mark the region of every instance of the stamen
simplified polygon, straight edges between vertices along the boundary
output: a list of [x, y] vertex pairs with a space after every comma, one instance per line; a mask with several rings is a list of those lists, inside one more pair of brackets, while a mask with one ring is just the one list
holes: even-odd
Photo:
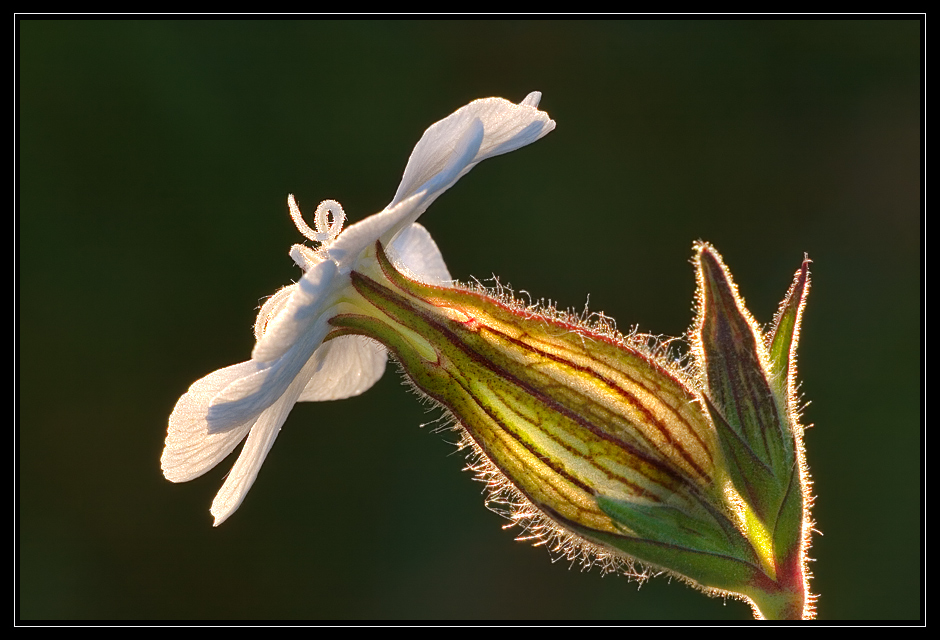
[[288, 203], [291, 217], [295, 225], [302, 235], [311, 240], [320, 241], [320, 239], [315, 231], [308, 226], [303, 219], [301, 211], [292, 193], [288, 198]]
[[[317, 207], [315, 221], [317, 230], [321, 235], [325, 234], [328, 238], [327, 242], [330, 242], [338, 236], [342, 229], [345, 219], [345, 213], [343, 207], [336, 200], [325, 200]], [[328, 216], [332, 212], [332, 223], [329, 223]]]
[[[326, 200], [320, 203], [315, 213], [315, 220], [316, 230], [309, 227], [304, 220], [300, 209], [292, 193], [288, 199], [289, 208], [292, 220], [300, 233], [310, 240], [328, 244], [338, 236], [342, 229], [345, 219], [345, 213], [341, 205], [334, 200]], [[332, 214], [332, 224], [329, 220], [329, 214]]]

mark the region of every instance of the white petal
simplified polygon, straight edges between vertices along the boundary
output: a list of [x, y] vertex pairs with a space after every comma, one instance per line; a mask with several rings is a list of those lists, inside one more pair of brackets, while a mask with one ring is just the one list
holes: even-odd
[[313, 376], [300, 396], [298, 401], [321, 401], [342, 399], [359, 395], [373, 386], [382, 376], [386, 367], [387, 353], [384, 347], [370, 339], [360, 336], [351, 335], [336, 338], [321, 346], [317, 353], [321, 360], [321, 367]]
[[400, 185], [390, 206], [421, 190], [423, 185], [440, 172], [448, 162], [458, 140], [475, 120], [479, 119], [484, 127], [484, 136], [478, 151], [460, 175], [482, 160], [517, 149], [536, 141], [554, 129], [555, 124], [546, 113], [536, 109], [540, 95], [535, 91], [518, 105], [501, 98], [488, 98], [474, 101], [428, 128], [411, 154]]
[[252, 359], [261, 362], [271, 362], [283, 356], [319, 319], [320, 315], [325, 309], [330, 293], [342, 287], [344, 283], [336, 281], [338, 277], [336, 264], [331, 260], [325, 260], [311, 268], [298, 283], [292, 286], [293, 292], [274, 317], [269, 320], [264, 334], [257, 342], [252, 353]]
[[[208, 425], [211, 432], [225, 429], [229, 424], [240, 423], [258, 416], [275, 403], [295, 380], [305, 375], [306, 365], [312, 358], [330, 329], [327, 317], [322, 317], [307, 332], [298, 337], [297, 342], [281, 357], [272, 363], [256, 363], [258, 370], [250, 375], [237, 379], [226, 387], [211, 401], [208, 414]], [[302, 380], [301, 389], [305, 386], [316, 369], [307, 372], [308, 377]]]
[[462, 131], [462, 135], [456, 140], [447, 164], [416, 193], [402, 201], [349, 227], [330, 247], [330, 255], [337, 263], [341, 273], [345, 274], [354, 268], [362, 252], [372, 247], [378, 239], [387, 247], [402, 230], [410, 225], [427, 209], [429, 205], [467, 170], [467, 164], [476, 154], [482, 141], [483, 129], [480, 120], [474, 120]]
[[239, 457], [214, 500], [210, 510], [215, 519], [214, 526], [218, 526], [234, 512], [241, 504], [255, 480], [262, 465], [275, 440], [280, 429], [297, 400], [304, 387], [305, 382], [309, 379], [320, 364], [318, 357], [312, 357], [280, 398], [261, 414], [253, 426]]
[[427, 284], [438, 285], [448, 282], [452, 280], [441, 253], [430, 233], [420, 223], [413, 223], [402, 231], [388, 247], [388, 255], [397, 268], [404, 271], [411, 277]]
[[411, 215], [401, 217], [395, 225], [382, 236], [383, 244], [389, 244], [399, 232], [413, 222], [445, 191], [474, 166], [484, 140], [484, 126], [480, 118], [473, 118], [470, 122], [453, 132], [456, 136], [446, 138], [443, 142], [448, 149], [447, 162], [422, 185], [417, 192], [422, 197]]
[[161, 458], [161, 466], [166, 478], [173, 482], [184, 482], [202, 475], [228, 455], [247, 434], [254, 420], [233, 425], [225, 432], [209, 434], [207, 416], [210, 402], [222, 389], [238, 379], [254, 372], [257, 368], [253, 362], [244, 362], [214, 372], [192, 384], [187, 392], [178, 401], [169, 419], [169, 426], [164, 451]]
[[340, 272], [344, 274], [353, 268], [362, 251], [381, 239], [386, 246], [405, 228], [423, 214], [433, 201], [482, 160], [514, 150], [536, 141], [554, 129], [555, 124], [547, 114], [535, 108], [541, 95], [535, 92], [518, 105], [500, 98], [490, 98], [474, 101], [428, 128], [412, 152], [396, 195], [386, 209], [348, 228], [330, 247], [330, 255], [339, 265]]
[[331, 244], [329, 249], [331, 258], [340, 266], [341, 273], [346, 274], [355, 267], [356, 263], [363, 251], [373, 246], [377, 240], [404, 225], [406, 220], [414, 220], [423, 210], [418, 211], [425, 198], [425, 192], [420, 192], [399, 203], [350, 226]]

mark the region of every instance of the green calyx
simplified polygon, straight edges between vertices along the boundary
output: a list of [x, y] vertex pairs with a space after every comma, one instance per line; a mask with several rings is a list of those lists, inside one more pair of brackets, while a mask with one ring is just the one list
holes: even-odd
[[792, 361], [806, 286], [795, 283], [777, 318], [776, 330], [766, 344], [741, 303], [718, 254], [705, 244], [698, 250], [700, 316], [693, 342], [706, 385], [704, 391], [668, 364], [627, 340], [559, 317], [550, 317], [473, 290], [426, 285], [399, 274], [377, 243], [375, 268], [350, 274], [361, 312], [335, 316], [330, 338], [348, 334], [368, 335], [392, 351], [415, 387], [450, 411], [487, 461], [513, 486], [514, 496], [535, 507], [551, 526], [580, 540], [588, 550], [597, 549], [652, 564], [708, 590], [749, 598], [765, 617], [805, 615], [804, 554], [805, 502], [801, 443], [792, 409]]

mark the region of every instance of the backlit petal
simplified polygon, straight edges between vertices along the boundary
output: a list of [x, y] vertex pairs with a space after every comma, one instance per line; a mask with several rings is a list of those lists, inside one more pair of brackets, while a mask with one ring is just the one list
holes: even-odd
[[421, 224], [413, 223], [402, 231], [395, 240], [388, 248], [388, 254], [396, 268], [405, 269], [416, 279], [427, 284], [438, 285], [452, 280], [441, 253], [430, 233]]
[[210, 402], [222, 389], [236, 380], [256, 371], [256, 365], [249, 361], [218, 370], [193, 383], [185, 394], [178, 401], [170, 417], [164, 452], [161, 458], [161, 466], [166, 478], [173, 482], [185, 482], [201, 475], [213, 467], [231, 452], [247, 434], [253, 423], [253, 419], [234, 424], [223, 432], [210, 434], [208, 430], [207, 417]]
[[358, 336], [344, 336], [332, 340], [321, 346], [317, 353], [321, 360], [321, 366], [313, 375], [299, 398], [300, 401], [322, 401], [342, 399], [358, 395], [372, 387], [382, 376], [386, 367], [387, 353], [385, 348], [372, 340]]
[[459, 140], [473, 124], [478, 119], [484, 127], [483, 137], [477, 151], [458, 172], [454, 180], [465, 174], [477, 163], [487, 158], [509, 152], [534, 142], [554, 129], [555, 124], [546, 113], [536, 109], [541, 94], [534, 92], [518, 105], [501, 98], [488, 98], [473, 101], [427, 129], [411, 154], [401, 182], [391, 205], [396, 204], [410, 195], [423, 189], [423, 185], [435, 177], [448, 163]]

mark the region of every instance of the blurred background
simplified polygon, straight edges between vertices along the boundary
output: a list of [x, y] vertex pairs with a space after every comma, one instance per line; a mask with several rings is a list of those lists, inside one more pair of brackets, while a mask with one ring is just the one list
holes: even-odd
[[287, 214], [287, 193], [295, 193], [306, 213], [327, 197], [341, 201], [352, 223], [380, 210], [391, 200], [410, 152], [425, 128], [473, 99], [497, 95], [517, 102], [536, 89], [558, 129], [532, 147], [480, 164], [422, 216], [457, 279], [492, 277], [564, 307], [602, 311], [628, 328], [679, 337], [693, 316], [692, 241], [709, 240], [721, 251], [755, 317], [769, 324], [805, 252], [813, 259], [813, 286], [800, 339], [800, 367], [808, 459], [816, 489], [813, 587], [821, 619], [914, 619], [922, 615], [923, 526], [922, 24], [899, 21], [328, 22], [314, 21], [122, 22], [19, 21], [18, 348], [18, 615], [23, 619], [389, 619], [749, 619], [748, 605], [708, 597], [663, 576], [643, 585], [552, 561], [548, 551], [518, 541], [489, 510], [450, 434], [432, 434], [433, 417], [402, 385], [393, 368], [363, 397], [295, 407], [242, 508], [218, 530], [207, 511], [235, 455], [198, 480], [176, 486], [163, 479], [159, 465], [168, 415], [191, 382], [220, 367], [249, 358], [255, 312], [265, 297], [300, 276], [287, 251], [301, 239]]

